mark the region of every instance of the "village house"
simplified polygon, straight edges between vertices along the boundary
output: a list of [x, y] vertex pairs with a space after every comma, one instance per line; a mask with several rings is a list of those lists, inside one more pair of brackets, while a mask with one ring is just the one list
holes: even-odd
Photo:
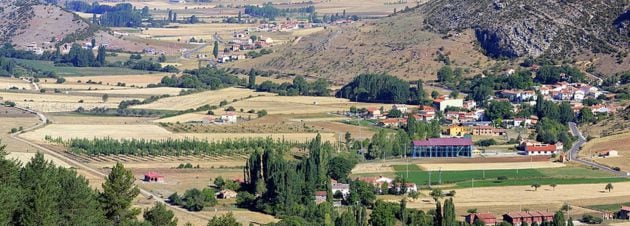
[[331, 184], [332, 184], [332, 186], [331, 190], [333, 195], [340, 193], [342, 194], [343, 198], [346, 198], [350, 193], [350, 186], [349, 184], [339, 183], [338, 182], [333, 180]]
[[549, 222], [553, 221], [554, 213], [541, 211], [529, 211], [527, 212], [523, 211], [521, 212], [517, 212], [507, 213], [503, 215], [503, 220], [513, 225], [520, 225], [524, 223], [530, 224], [535, 223], [539, 225], [544, 222]]
[[315, 194], [315, 202], [316, 204], [320, 204], [324, 202], [326, 202], [327, 198], [327, 192], [325, 191], [316, 191]]
[[222, 116], [221, 114], [221, 121], [224, 123], [236, 123], [238, 117], [236, 113], [232, 111], [227, 111], [229, 112], [225, 112]]
[[377, 119], [381, 117], [382, 117], [382, 113], [379, 108], [373, 107], [369, 107], [371, 108], [367, 108], [367, 118], [372, 119]]
[[415, 183], [407, 183], [403, 184], [401, 183], [397, 183], [399, 184], [395, 184], [395, 186], [396, 192], [400, 193], [404, 188], [405, 194], [408, 194], [412, 192], [416, 192], [418, 191], [417, 186]]
[[465, 221], [471, 225], [474, 225], [475, 221], [479, 220], [483, 222], [485, 225], [489, 226], [493, 226], [497, 224], [497, 218], [494, 214], [490, 213], [471, 213], [465, 217]]
[[608, 149], [610, 150], [602, 151], [598, 152], [598, 156], [601, 157], [617, 157], [618, 155], [618, 151], [612, 149]]
[[382, 127], [393, 128], [397, 128], [403, 125], [406, 125], [406, 119], [404, 118], [389, 118], [387, 119], [383, 119], [379, 121], [378, 125]]
[[402, 104], [394, 104], [391, 109], [393, 110], [397, 110], [403, 113], [404, 114], [408, 113], [408, 109], [406, 105]]
[[418, 112], [418, 114], [424, 122], [425, 121], [430, 121], [434, 119], [435, 119], [436, 113], [436, 109], [430, 106], [421, 106]]
[[147, 182], [156, 182], [163, 183], [164, 181], [164, 176], [161, 175], [156, 172], [148, 172], [144, 174], [144, 176], [143, 180]]
[[505, 135], [506, 131], [505, 129], [501, 128], [497, 128], [490, 126], [475, 126], [473, 127], [472, 128], [472, 134], [478, 136], [500, 136]]
[[463, 99], [451, 99], [447, 97], [441, 97], [435, 100], [434, 101], [434, 106], [435, 104], [438, 110], [439, 108], [439, 111], [443, 111], [448, 107], [456, 107], [463, 108]]
[[463, 108], [465, 108], [471, 110], [475, 109], [477, 106], [476, 102], [473, 100], [468, 100], [463, 102]]
[[523, 149], [525, 151], [525, 155], [551, 155], [556, 154], [557, 150], [557, 146], [554, 144], [531, 143], [530, 143], [524, 146]]
[[449, 126], [447, 130], [447, 135], [454, 137], [462, 136], [468, 133], [468, 128], [466, 127], [461, 126], [457, 125], [451, 125], [453, 126]]

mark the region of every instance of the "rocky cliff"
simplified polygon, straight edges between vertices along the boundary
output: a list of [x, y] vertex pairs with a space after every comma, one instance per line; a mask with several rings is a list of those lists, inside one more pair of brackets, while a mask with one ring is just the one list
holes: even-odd
[[419, 8], [418, 12], [425, 16], [425, 25], [431, 30], [441, 33], [445, 33], [467, 29], [474, 29], [478, 41], [488, 55], [498, 57], [513, 57], [528, 56], [577, 54], [582, 51], [590, 51], [594, 53], [615, 53], [621, 51], [627, 51], [630, 43], [630, 14], [627, 10], [629, 0], [474, 0], [433, 0]]

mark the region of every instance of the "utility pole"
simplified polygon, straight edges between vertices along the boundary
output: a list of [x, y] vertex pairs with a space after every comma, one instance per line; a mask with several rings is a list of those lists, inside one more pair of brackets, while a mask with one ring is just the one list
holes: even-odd
[[441, 171], [442, 167], [440, 167], [439, 170], [439, 183], [437, 183], [441, 185], [442, 183], [442, 169]]
[[429, 188], [431, 188], [431, 175], [432, 171], [429, 171]]

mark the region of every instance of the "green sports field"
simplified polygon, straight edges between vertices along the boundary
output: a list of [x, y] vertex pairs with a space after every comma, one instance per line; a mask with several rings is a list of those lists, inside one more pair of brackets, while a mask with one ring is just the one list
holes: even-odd
[[23, 66], [29, 68], [42, 71], [49, 71], [53, 72], [57, 75], [62, 76], [84, 76], [107, 75], [129, 75], [148, 74], [148, 71], [133, 70], [133, 69], [117, 67], [59, 67], [55, 66], [52, 62], [48, 61], [29, 60], [21, 59], [14, 59], [18, 64]]
[[[446, 184], [459, 188], [465, 188], [473, 186], [473, 179], [475, 187], [503, 186], [524, 185], [531, 185], [537, 183], [542, 185], [559, 184], [575, 184], [602, 183], [628, 181], [628, 179], [615, 177], [603, 171], [580, 167], [569, 166], [560, 168], [529, 169], [487, 170], [447, 171], [424, 171], [416, 165], [394, 165], [393, 167], [396, 172], [396, 176], [406, 178], [412, 182], [422, 186], [431, 185]], [[501, 176], [505, 180], [498, 180]]]

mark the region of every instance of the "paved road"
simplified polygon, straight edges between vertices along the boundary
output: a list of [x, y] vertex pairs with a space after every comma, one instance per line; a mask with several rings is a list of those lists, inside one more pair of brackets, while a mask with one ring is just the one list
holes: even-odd
[[208, 46], [210, 44], [205, 43], [203, 44], [201, 44], [197, 47], [191, 50], [184, 52], [182, 56], [185, 58], [190, 58], [191, 55]]
[[[38, 124], [19, 132], [11, 134], [10, 137], [16, 140], [26, 144], [34, 147], [47, 154], [55, 157], [77, 168], [82, 169], [88, 171], [88, 173], [105, 178], [107, 175], [100, 171], [68, 157], [57, 152], [22, 138], [18, 136], [21, 132], [26, 132], [45, 126], [48, 121], [47, 117], [42, 113], [29, 109], [15, 106], [16, 108], [35, 114], [39, 117], [40, 121]], [[151, 197], [157, 197], [152, 200], [154, 200], [164, 204], [174, 210], [182, 212], [206, 220], [210, 220], [210, 218], [201, 214], [194, 212], [190, 212], [182, 208], [168, 204], [167, 204], [165, 200], [147, 190], [143, 189], [138, 186], [141, 194], [148, 198]]]
[[613, 170], [613, 169], [607, 166], [585, 159], [579, 158], [579, 152], [581, 148], [586, 142], [585, 138], [575, 123], [571, 122], [570, 121], [569, 126], [573, 135], [579, 139], [575, 142], [573, 146], [569, 151], [569, 159], [588, 166], [595, 167], [601, 170], [605, 170], [610, 172], [616, 175], [626, 177], [630, 176], [627, 172]]

